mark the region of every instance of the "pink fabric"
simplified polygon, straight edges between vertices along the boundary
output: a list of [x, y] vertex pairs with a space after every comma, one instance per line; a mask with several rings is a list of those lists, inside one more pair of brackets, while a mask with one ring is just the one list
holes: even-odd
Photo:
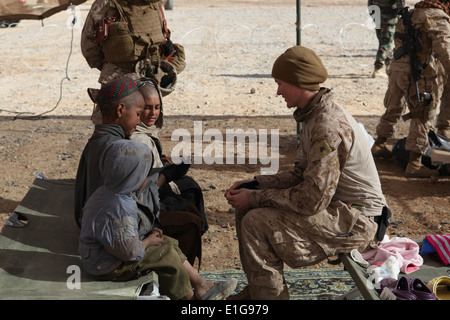
[[446, 265], [450, 264], [450, 234], [446, 234], [444, 235], [430, 235], [426, 236], [426, 240], [432, 245], [438, 254], [444, 264], [445, 265]]
[[394, 238], [388, 241], [380, 243], [378, 248], [370, 250], [362, 254], [362, 257], [372, 265], [380, 265], [391, 256], [394, 256], [397, 260], [399, 265], [400, 271], [406, 274], [418, 270], [423, 263], [423, 259], [420, 255], [419, 250], [419, 245], [415, 242], [407, 238]]

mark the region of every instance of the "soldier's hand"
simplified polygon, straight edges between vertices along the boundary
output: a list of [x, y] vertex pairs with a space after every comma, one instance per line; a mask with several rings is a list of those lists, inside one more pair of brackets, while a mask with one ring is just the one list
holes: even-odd
[[244, 210], [244, 211], [250, 208], [250, 206], [248, 196], [248, 189], [233, 189], [228, 191], [226, 196], [226, 200], [227, 198], [229, 204], [236, 209], [240, 210]]
[[226, 198], [227, 196], [228, 195], [230, 190], [233, 190], [237, 188], [244, 183], [249, 183], [255, 180], [253, 179], [249, 179], [251, 180], [243, 180], [237, 181], [226, 191], [225, 196]]
[[164, 56], [167, 57], [169, 56], [174, 52], [173, 56], [177, 55], [176, 54], [175, 48], [172, 41], [169, 39], [163, 43], [162, 46], [162, 51]]

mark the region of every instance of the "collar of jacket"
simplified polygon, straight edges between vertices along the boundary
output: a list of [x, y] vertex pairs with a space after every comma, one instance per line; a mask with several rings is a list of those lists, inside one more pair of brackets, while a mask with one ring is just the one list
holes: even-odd
[[144, 133], [152, 137], [158, 138], [158, 129], [155, 125], [149, 126], [148, 126], [144, 123], [141, 121], [139, 125], [136, 128], [136, 132], [139, 132]]
[[309, 103], [303, 108], [302, 109], [298, 108], [294, 111], [293, 115], [295, 120], [298, 122], [303, 122], [308, 116], [316, 105], [320, 102], [323, 95], [331, 91], [330, 89], [322, 87], [313, 99], [311, 99]]
[[126, 138], [124, 130], [119, 125], [107, 124], [97, 124], [96, 126], [95, 124], [95, 129], [94, 133], [99, 134], [108, 134], [116, 136], [119, 136], [124, 139]]

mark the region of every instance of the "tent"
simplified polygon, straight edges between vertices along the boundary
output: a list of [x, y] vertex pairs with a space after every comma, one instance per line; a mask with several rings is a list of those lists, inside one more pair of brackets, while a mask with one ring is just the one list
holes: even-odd
[[16, 21], [24, 19], [28, 19], [41, 20], [66, 9], [71, 5], [78, 5], [87, 1], [85, 0], [2, 0], [0, 3], [0, 21]]
[[[2, 0], [0, 3], [0, 21], [17, 21], [27, 19], [41, 20], [66, 9], [72, 5], [80, 5], [88, 0]], [[163, 3], [166, 10], [172, 10], [174, 5], [174, 0], [164, 0]]]

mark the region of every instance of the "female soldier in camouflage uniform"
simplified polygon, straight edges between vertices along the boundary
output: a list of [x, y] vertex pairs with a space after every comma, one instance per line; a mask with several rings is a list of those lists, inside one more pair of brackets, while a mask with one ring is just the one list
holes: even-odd
[[376, 222], [383, 212], [388, 215], [385, 198], [382, 193], [379, 178], [367, 139], [355, 119], [336, 103], [330, 90], [319, 86], [327, 79], [327, 72], [321, 61], [312, 50], [299, 46], [289, 49], [276, 60], [272, 70], [272, 75], [278, 85], [277, 94], [284, 96], [288, 108], [296, 108], [294, 115], [295, 120], [302, 123], [299, 145], [292, 170], [271, 175], [261, 175], [252, 180], [235, 182], [225, 195], [229, 203], [236, 208], [236, 223], [241, 261], [248, 280], [248, 288], [237, 298], [250, 299], [288, 299], [289, 295], [283, 274], [283, 264], [296, 268], [316, 264], [331, 256], [357, 249], [361, 252], [376, 246], [378, 240], [384, 236], [385, 229], [379, 228]]

